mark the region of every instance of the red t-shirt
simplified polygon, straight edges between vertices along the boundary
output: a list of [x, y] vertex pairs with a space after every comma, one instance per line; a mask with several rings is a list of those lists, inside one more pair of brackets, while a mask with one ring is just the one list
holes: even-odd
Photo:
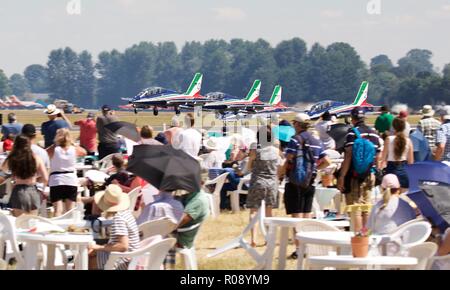
[[97, 132], [96, 125], [96, 121], [91, 119], [84, 119], [86, 120], [82, 120], [75, 122], [75, 126], [76, 125], [80, 127], [80, 145], [88, 151], [91, 152], [95, 152], [97, 148], [97, 141], [96, 136]]
[[3, 143], [3, 152], [8, 152], [12, 151], [14, 143], [12, 140], [8, 139], [6, 139]]

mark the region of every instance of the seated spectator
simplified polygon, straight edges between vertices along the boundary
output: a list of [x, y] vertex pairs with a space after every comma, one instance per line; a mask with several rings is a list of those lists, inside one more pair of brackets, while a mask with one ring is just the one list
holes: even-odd
[[179, 224], [183, 216], [184, 209], [182, 203], [174, 198], [173, 193], [164, 192], [160, 192], [158, 195], [154, 196], [155, 199], [153, 203], [148, 204], [143, 210], [137, 221], [139, 225], [149, 221], [156, 220], [164, 218], [168, 218], [175, 224]]
[[383, 179], [382, 185], [383, 193], [383, 200], [377, 203], [373, 208], [369, 217], [367, 227], [375, 234], [388, 234], [394, 231], [399, 226], [411, 220], [416, 219], [416, 212], [407, 202], [400, 197], [400, 183], [396, 175], [388, 174]]
[[[130, 199], [117, 185], [110, 185], [105, 192], [100, 192], [95, 195], [95, 202], [99, 209], [113, 219], [113, 223], [111, 227], [109, 243], [106, 245], [94, 245], [90, 247], [90, 255], [89, 268], [96, 270], [104, 269], [111, 252], [131, 252], [137, 250], [139, 247], [140, 240], [138, 227], [135, 219], [128, 209], [130, 205]], [[129, 259], [119, 259], [115, 265], [115, 269], [120, 270], [127, 270], [129, 262]]]
[[168, 145], [169, 143], [164, 133], [159, 133], [155, 138], [155, 140], [159, 142], [164, 145]]
[[130, 176], [129, 175], [125, 170], [125, 162], [122, 155], [120, 154], [115, 154], [112, 158], [113, 169], [113, 173], [105, 182], [105, 186], [108, 186], [114, 182], [115, 180], [119, 182], [119, 184], [124, 185], [128, 185], [129, 183]]
[[150, 145], [161, 145], [163, 144], [159, 142], [154, 139], [154, 131], [152, 127], [145, 125], [147, 126], [143, 126], [140, 133], [141, 139], [141, 144]]
[[209, 152], [206, 158], [202, 160], [202, 167], [208, 168], [220, 168], [224, 162], [225, 160], [225, 155], [222, 151], [218, 150], [220, 149], [219, 146], [217, 139], [213, 138], [210, 138], [204, 141], [204, 145], [205, 149]]

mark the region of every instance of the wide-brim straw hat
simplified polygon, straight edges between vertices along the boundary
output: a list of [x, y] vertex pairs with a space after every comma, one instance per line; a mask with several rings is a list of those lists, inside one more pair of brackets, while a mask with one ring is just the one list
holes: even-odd
[[208, 150], [215, 151], [213, 150], [218, 150], [219, 148], [218, 140], [214, 138], [209, 138], [203, 141], [205, 142], [203, 143], [204, 147]]
[[95, 202], [100, 209], [104, 212], [120, 212], [126, 210], [130, 208], [130, 199], [128, 195], [124, 193], [121, 188], [117, 185], [111, 185], [103, 192], [97, 193], [94, 197]]
[[429, 117], [433, 117], [435, 115], [435, 111], [433, 110], [432, 106], [428, 105], [425, 105], [421, 111], [421, 114], [424, 116]]
[[50, 116], [54, 116], [59, 114], [62, 112], [54, 105], [48, 105], [46, 111], [45, 109], [44, 113]]

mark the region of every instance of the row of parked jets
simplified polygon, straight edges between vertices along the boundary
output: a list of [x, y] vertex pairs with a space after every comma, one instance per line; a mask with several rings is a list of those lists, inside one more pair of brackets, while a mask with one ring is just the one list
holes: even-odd
[[129, 106], [122, 106], [123, 109], [134, 109], [136, 115], [139, 110], [153, 109], [154, 116], [158, 116], [160, 108], [174, 108], [175, 113], [179, 115], [182, 109], [192, 109], [196, 107], [201, 107], [203, 111], [215, 112], [218, 118], [225, 120], [236, 118], [246, 118], [250, 116], [264, 115], [269, 116], [276, 114], [295, 112], [303, 112], [309, 115], [311, 119], [318, 119], [327, 111], [338, 118], [348, 116], [354, 107], [362, 107], [368, 113], [375, 113], [379, 108], [367, 103], [369, 82], [365, 81], [362, 83], [355, 100], [352, 104], [329, 100], [323, 101], [313, 105], [309, 110], [305, 111], [292, 107], [285, 106], [282, 102], [282, 88], [279, 84], [275, 88], [269, 102], [267, 103], [260, 101], [261, 80], [256, 80], [245, 98], [241, 99], [222, 92], [218, 92], [210, 93], [204, 96], [201, 95], [201, 90], [203, 78], [203, 74], [197, 73], [191, 83], [188, 89], [185, 93], [180, 93], [175, 91], [159, 87], [154, 87], [146, 89], [141, 92], [136, 96], [130, 99], [122, 99], [129, 102]]

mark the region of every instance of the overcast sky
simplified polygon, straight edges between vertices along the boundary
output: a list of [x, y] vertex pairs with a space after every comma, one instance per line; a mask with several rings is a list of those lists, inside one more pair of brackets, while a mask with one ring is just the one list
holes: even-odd
[[70, 15], [67, 11], [66, 7], [70, 0], [0, 0], [0, 68], [4, 70], [8, 76], [14, 73], [22, 73], [26, 66], [37, 63], [45, 65], [49, 52], [53, 49], [68, 46], [78, 51], [86, 49], [96, 56], [100, 51], [115, 49], [122, 50], [141, 41], [175, 41], [180, 49], [185, 41], [197, 40], [241, 38], [251, 40], [263, 38], [275, 45], [281, 41], [295, 37], [303, 38], [310, 48], [315, 41], [325, 45], [338, 41], [347, 42], [354, 46], [366, 62], [378, 54], [387, 54], [395, 62], [413, 48], [430, 49], [434, 53], [433, 62], [438, 69], [450, 61], [450, 0], [381, 0], [381, 15], [367, 13], [367, 5], [371, 0], [184, 0], [71, 0], [81, 2], [81, 15]]

